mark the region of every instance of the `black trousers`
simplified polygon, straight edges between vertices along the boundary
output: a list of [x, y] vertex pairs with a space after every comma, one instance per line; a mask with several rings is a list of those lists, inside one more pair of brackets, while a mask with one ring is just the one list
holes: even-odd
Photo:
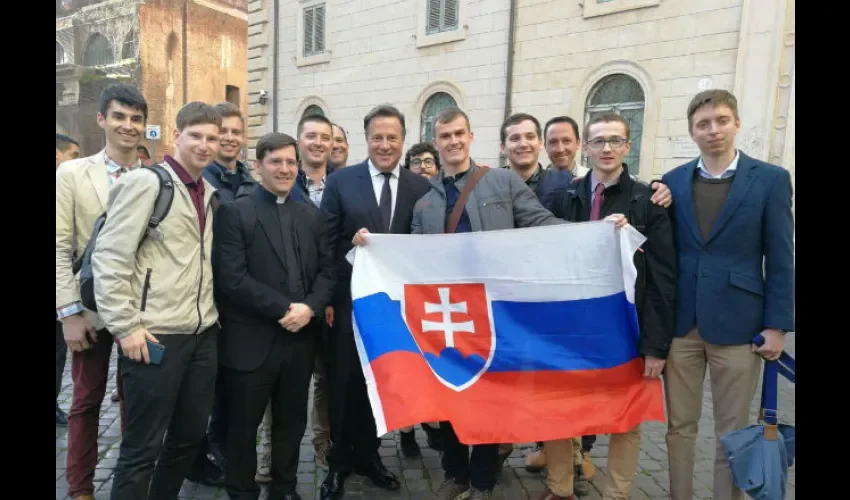
[[274, 340], [268, 356], [259, 369], [249, 372], [239, 371], [222, 366], [225, 400], [228, 411], [228, 425], [225, 449], [226, 471], [225, 487], [232, 500], [257, 500], [261, 491], [255, 481], [257, 462], [256, 440], [258, 428], [270, 399], [272, 415], [271, 483], [269, 487], [269, 499], [274, 500], [295, 490], [301, 440], [307, 426], [308, 398], [315, 356], [315, 337], [319, 330], [311, 325], [303, 332], [291, 333], [282, 330]]
[[217, 368], [217, 339], [219, 327], [216, 325], [196, 335], [154, 335], [166, 349], [160, 365], [134, 361], [120, 354], [119, 367], [123, 379], [127, 421], [113, 480], [112, 500], [175, 500], [183, 482], [193, 463], [205, 434], [212, 405]]
[[331, 333], [332, 339], [329, 343], [329, 412], [332, 446], [328, 461], [330, 467], [336, 472], [347, 473], [353, 469], [381, 460], [378, 451], [380, 444], [365, 381], [351, 328], [351, 309], [342, 307], [335, 310], [335, 323]]
[[227, 418], [227, 410], [223, 379], [221, 375], [222, 368], [220, 366], [219, 371], [219, 375], [216, 380], [215, 389], [214, 401], [210, 419], [208, 440], [210, 444], [220, 447], [223, 451], [226, 440], [226, 434], [228, 425]]
[[596, 440], [596, 435], [590, 435], [588, 436], [582, 436], [582, 451], [590, 451], [592, 448]]
[[67, 346], [64, 340], [64, 336], [63, 332], [62, 323], [57, 320], [56, 323], [56, 406], [58, 409], [58, 397], [61, 391], [61, 384], [67, 357]]
[[207, 456], [212, 455], [214, 464], [223, 468], [225, 467], [224, 453], [227, 428], [227, 413], [222, 376], [223, 367], [219, 366], [215, 384], [214, 397], [207, 434], [201, 444], [191, 471], [195, 478], [202, 477], [209, 474], [210, 463]]
[[500, 463], [498, 452], [498, 444], [473, 445], [471, 455], [468, 446], [460, 442], [450, 422], [442, 421], [440, 425], [441, 435], [444, 449], [442, 464], [446, 478], [453, 478], [457, 484], [468, 484], [477, 489], [484, 491], [493, 489], [495, 485]]

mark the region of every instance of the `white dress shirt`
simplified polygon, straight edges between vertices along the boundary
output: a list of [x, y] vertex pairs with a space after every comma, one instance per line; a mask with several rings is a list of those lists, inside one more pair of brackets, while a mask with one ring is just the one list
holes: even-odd
[[736, 154], [733, 160], [725, 170], [718, 175], [714, 175], [706, 169], [702, 157], [699, 158], [697, 169], [702, 177], [710, 179], [725, 179], [734, 175], [736, 171], [739, 160], [740, 154], [739, 150], [736, 149]]
[[[380, 207], [380, 200], [385, 178], [382, 174], [382, 171], [375, 167], [370, 158], [368, 165], [377, 205]], [[400, 165], [397, 164], [390, 174], [392, 174], [389, 179], [391, 194], [391, 224], [394, 214], [397, 196], [397, 189], [400, 169]]]

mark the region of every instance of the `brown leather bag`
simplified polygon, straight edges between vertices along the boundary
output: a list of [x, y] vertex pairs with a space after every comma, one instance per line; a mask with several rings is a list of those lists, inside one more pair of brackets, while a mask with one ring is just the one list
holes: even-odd
[[470, 174], [458, 200], [454, 206], [447, 223], [445, 233], [454, 233], [459, 222], [465, 205], [472, 190], [482, 176], [488, 173], [490, 169], [487, 167], [478, 167]]

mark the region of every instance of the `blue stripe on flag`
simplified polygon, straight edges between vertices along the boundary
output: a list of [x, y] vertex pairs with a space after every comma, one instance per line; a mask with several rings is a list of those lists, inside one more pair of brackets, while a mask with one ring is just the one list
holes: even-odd
[[[495, 357], [488, 371], [584, 370], [609, 368], [621, 365], [638, 356], [638, 331], [635, 307], [626, 299], [625, 292], [609, 296], [580, 300], [536, 303], [497, 301], [491, 303], [497, 336]], [[402, 318], [400, 301], [392, 301], [386, 293], [378, 293], [354, 300], [354, 315], [370, 362], [384, 354], [396, 351], [420, 352]]]

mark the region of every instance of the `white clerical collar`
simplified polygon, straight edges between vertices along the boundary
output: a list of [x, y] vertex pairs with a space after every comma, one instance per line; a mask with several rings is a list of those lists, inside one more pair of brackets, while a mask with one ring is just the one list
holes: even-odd
[[279, 204], [285, 204], [288, 198], [288, 196], [277, 196], [276, 199], [276, 203]]
[[[379, 175], [383, 172], [376, 167], [369, 158], [368, 163], [371, 178]], [[400, 164], [397, 164], [391, 172], [396, 178], [399, 178]]]

